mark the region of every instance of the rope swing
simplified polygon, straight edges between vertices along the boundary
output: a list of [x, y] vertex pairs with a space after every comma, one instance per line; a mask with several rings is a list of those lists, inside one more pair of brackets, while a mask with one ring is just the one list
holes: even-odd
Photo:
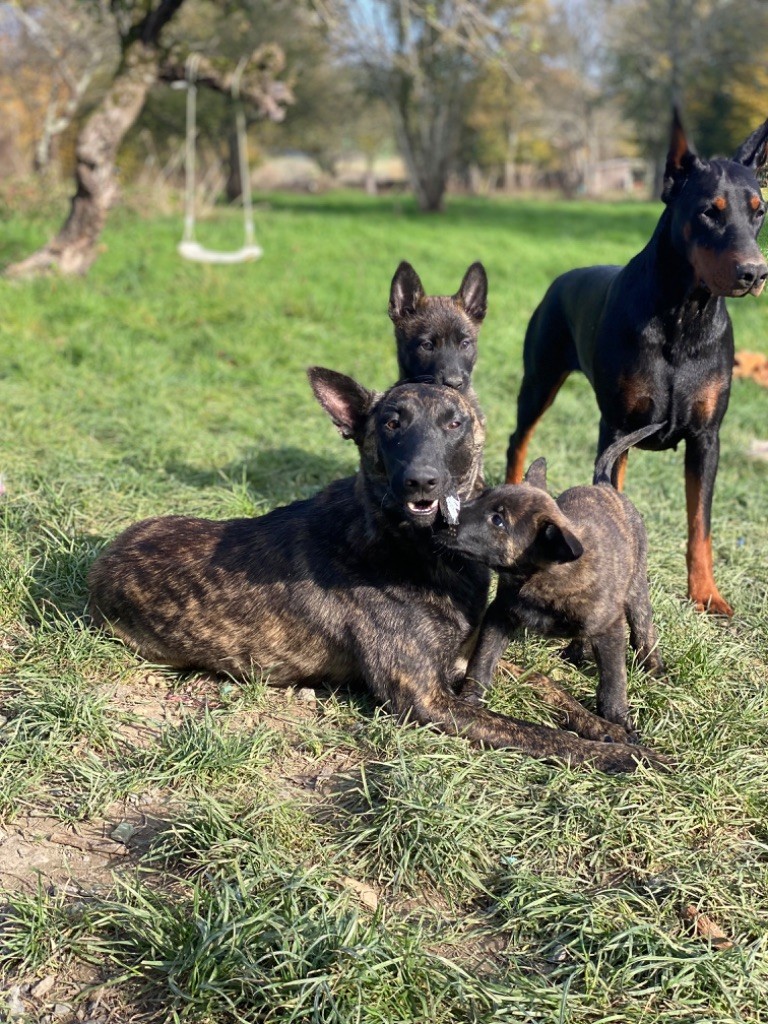
[[239, 250], [219, 251], [205, 248], [195, 238], [196, 114], [198, 56], [191, 53], [186, 64], [187, 95], [186, 116], [185, 190], [185, 213], [183, 237], [177, 248], [180, 255], [190, 261], [211, 264], [233, 264], [256, 260], [262, 256], [263, 250], [255, 242], [250, 172], [248, 160], [246, 122], [240, 95], [240, 85], [242, 74], [248, 62], [248, 57], [242, 58], [238, 64], [232, 79], [231, 93], [235, 104], [235, 120], [238, 149], [238, 158], [242, 192], [244, 239], [243, 245]]

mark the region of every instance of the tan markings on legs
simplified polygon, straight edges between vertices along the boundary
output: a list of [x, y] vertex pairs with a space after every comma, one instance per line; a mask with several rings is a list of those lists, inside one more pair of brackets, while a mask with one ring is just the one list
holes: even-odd
[[692, 404], [692, 413], [694, 418], [701, 423], [705, 424], [710, 422], [713, 418], [724, 387], [724, 382], [719, 378], [714, 378], [706, 383], [696, 395]]
[[505, 483], [510, 484], [516, 484], [522, 481], [524, 474], [526, 453], [529, 442], [541, 418], [551, 405], [565, 380], [569, 375], [571, 371], [567, 371], [562, 374], [553, 387], [537, 418], [524, 435], [517, 447], [512, 460], [508, 466]]
[[619, 378], [618, 385], [622, 397], [624, 409], [627, 413], [645, 413], [651, 408], [652, 400], [648, 383], [642, 375], [627, 376], [623, 375]]
[[619, 492], [623, 491], [628, 459], [628, 451], [625, 451], [620, 455], [615, 464], [614, 477], [614, 483], [616, 488]]
[[705, 528], [700, 479], [691, 473], [685, 475], [688, 530], [687, 564], [688, 568], [688, 589], [690, 598], [695, 602], [698, 610], [732, 617], [733, 610], [720, 594], [714, 581], [711, 537]]

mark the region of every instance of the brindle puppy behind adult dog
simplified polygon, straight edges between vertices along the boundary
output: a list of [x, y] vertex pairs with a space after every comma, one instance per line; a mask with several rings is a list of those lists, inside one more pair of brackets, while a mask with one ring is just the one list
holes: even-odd
[[[471, 378], [478, 354], [478, 334], [487, 312], [488, 280], [483, 264], [478, 261], [469, 266], [456, 293], [451, 296], [429, 296], [425, 294], [421, 279], [410, 263], [402, 260], [394, 275], [390, 286], [389, 315], [394, 325], [400, 382], [418, 382], [444, 385], [461, 391], [472, 404], [484, 431], [485, 421], [471, 382]], [[478, 495], [485, 487], [481, 467], [475, 491]]]
[[402, 261], [390, 282], [389, 315], [394, 325], [400, 381], [442, 384], [471, 395], [471, 375], [476, 362], [478, 333], [487, 312], [487, 275], [481, 262], [475, 262], [467, 269], [458, 291], [453, 296], [426, 296], [419, 276], [410, 263]]
[[629, 624], [631, 644], [646, 670], [659, 674], [665, 670], [658, 651], [647, 582], [647, 538], [642, 518], [630, 501], [609, 483], [616, 462], [628, 448], [662, 428], [652, 424], [626, 436], [608, 448], [596, 465], [594, 485], [570, 488], [555, 501], [546, 491], [546, 462], [542, 458], [531, 464], [523, 484], [496, 487], [462, 508], [460, 526], [453, 537], [447, 531], [441, 541], [450, 549], [476, 559], [499, 572], [498, 592], [485, 617], [478, 644], [469, 666], [463, 696], [474, 700], [489, 686], [496, 665], [514, 631], [524, 627], [544, 635], [570, 637], [592, 647], [599, 673], [597, 714], [632, 731], [627, 698], [626, 647], [625, 628]]
[[256, 518], [217, 522], [181, 516], [150, 519], [128, 528], [96, 561], [88, 578], [93, 618], [149, 659], [181, 668], [199, 668], [242, 676], [262, 668], [276, 684], [365, 682], [374, 696], [397, 714], [489, 746], [516, 748], [540, 757], [592, 762], [606, 771], [633, 770], [638, 760], [654, 760], [652, 753], [627, 745], [592, 742], [547, 728], [523, 724], [467, 702], [455, 694], [488, 599], [489, 571], [482, 566], [434, 547], [432, 527], [440, 516], [439, 501], [449, 492], [465, 499], [474, 489], [480, 460], [480, 423], [470, 403], [457, 390], [431, 385], [399, 385], [378, 396], [344, 375], [316, 368], [309, 372], [314, 393], [344, 437], [354, 439], [361, 455], [358, 475], [337, 481], [316, 495]]

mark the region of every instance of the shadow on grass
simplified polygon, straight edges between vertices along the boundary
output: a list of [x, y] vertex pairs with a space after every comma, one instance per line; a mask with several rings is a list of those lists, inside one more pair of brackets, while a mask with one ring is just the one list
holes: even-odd
[[103, 535], [85, 535], [72, 542], [71, 547], [64, 549], [49, 549], [44, 558], [39, 559], [32, 572], [28, 592], [28, 609], [26, 617], [30, 625], [38, 626], [45, 623], [50, 625], [72, 624], [83, 621], [87, 600], [86, 578], [91, 565], [108, 540]]
[[313, 453], [294, 446], [285, 446], [276, 448], [247, 450], [240, 459], [221, 467], [210, 469], [193, 466], [178, 460], [171, 460], [163, 466], [167, 474], [186, 485], [199, 488], [220, 487], [228, 482], [244, 482], [258, 499], [265, 500], [272, 505], [281, 505], [297, 499], [309, 497], [335, 480], [351, 475], [355, 470], [355, 464], [350, 458]]

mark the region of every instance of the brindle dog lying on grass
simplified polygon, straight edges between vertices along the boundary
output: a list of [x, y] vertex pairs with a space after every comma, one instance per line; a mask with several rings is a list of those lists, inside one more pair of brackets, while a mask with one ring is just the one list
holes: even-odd
[[651, 424], [622, 438], [604, 452], [595, 468], [594, 485], [570, 488], [555, 501], [546, 491], [546, 461], [540, 458], [530, 466], [524, 483], [493, 488], [463, 507], [458, 529], [440, 534], [440, 544], [499, 571], [498, 594], [488, 609], [461, 695], [476, 701], [491, 682], [496, 665], [516, 629], [527, 628], [544, 635], [574, 638], [577, 643], [591, 648], [598, 666], [597, 714], [632, 731], [627, 698], [626, 627], [629, 623], [630, 642], [645, 670], [661, 675], [665, 669], [658, 651], [647, 582], [647, 536], [641, 516], [629, 500], [609, 483], [616, 461], [633, 445], [662, 428]]
[[404, 384], [379, 395], [334, 371], [315, 368], [309, 372], [314, 394], [345, 438], [353, 438], [361, 453], [358, 475], [335, 482], [312, 498], [290, 504], [261, 517], [218, 522], [181, 516], [154, 518], [130, 527], [96, 560], [89, 577], [92, 617], [150, 660], [181, 668], [196, 668], [243, 676], [262, 669], [274, 684], [350, 684], [363, 679], [374, 697], [399, 715], [491, 747], [513, 747], [539, 757], [591, 762], [606, 771], [628, 771], [655, 755], [636, 746], [588, 741], [550, 728], [521, 723], [464, 700], [456, 694], [487, 602], [490, 571], [461, 555], [436, 549], [432, 527], [441, 518], [440, 505], [448, 495], [463, 500], [473, 492], [480, 466], [482, 431], [477, 413], [460, 391], [436, 385]]

